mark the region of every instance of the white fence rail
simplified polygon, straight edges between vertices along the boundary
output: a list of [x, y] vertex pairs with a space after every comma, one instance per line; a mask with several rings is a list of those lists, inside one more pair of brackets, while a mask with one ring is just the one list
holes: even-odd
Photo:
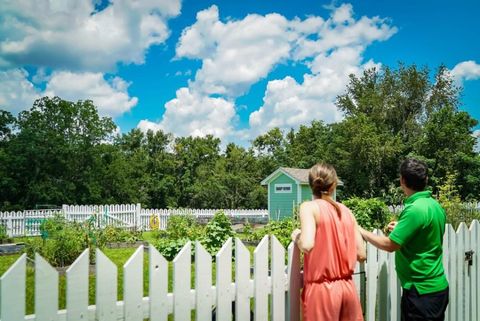
[[[467, 212], [480, 212], [480, 202], [464, 202], [466, 203], [462, 203], [462, 204], [464, 208]], [[396, 205], [392, 205], [388, 206], [388, 207], [390, 211], [391, 212], [395, 214], [400, 214], [402, 211], [404, 207], [404, 205], [403, 204], [400, 204]]]
[[[49, 320], [117, 320], [140, 321], [147, 317], [151, 320], [167, 320], [169, 314], [176, 320], [190, 320], [191, 311], [195, 310], [196, 320], [212, 320], [212, 308], [216, 308], [216, 320], [232, 320], [232, 303], [235, 303], [235, 320], [250, 320], [250, 313], [254, 315], [255, 320], [296, 321], [300, 319], [301, 262], [299, 251], [292, 244], [288, 249], [288, 259], [286, 264], [285, 250], [275, 237], [264, 237], [253, 253], [253, 275], [250, 253], [240, 240], [235, 239], [235, 261], [232, 260], [232, 239], [228, 240], [216, 256], [216, 273], [215, 286], [212, 281], [212, 258], [199, 243], [195, 243], [194, 286], [190, 286], [192, 269], [191, 254], [191, 243], [187, 243], [173, 262], [173, 275], [168, 275], [168, 263], [153, 247], [149, 248], [148, 296], [143, 296], [143, 247], [139, 248], [123, 267], [123, 301], [117, 301], [117, 267], [98, 249], [96, 253], [96, 305], [88, 305], [88, 249], [83, 253], [67, 271], [66, 309], [58, 310], [58, 272], [37, 255], [35, 259], [35, 315], [25, 316], [26, 286], [26, 255], [21, 256], [0, 279], [0, 321]], [[479, 252], [480, 244], [480, 223], [475, 220], [468, 228], [463, 222], [456, 231], [448, 224], [444, 238], [444, 264], [450, 287], [450, 301], [446, 315], [446, 321], [480, 320], [480, 297], [478, 291], [480, 284]], [[369, 244], [367, 248], [367, 263], [358, 264], [354, 278], [362, 303], [366, 321], [383, 320], [400, 321], [400, 304], [401, 290], [394, 266], [394, 255], [378, 250]], [[168, 292], [168, 279], [173, 277], [173, 292]], [[470, 262], [465, 260], [465, 252], [473, 251]], [[250, 301], [254, 308], [250, 311]]]
[[[143, 209], [140, 204], [123, 204], [121, 205], [63, 205], [62, 209], [54, 210], [29, 210], [14, 212], [0, 212], [0, 225], [5, 227], [9, 236], [14, 237], [40, 235], [40, 224], [46, 219], [58, 214], [62, 215], [69, 221], [83, 222], [89, 220], [98, 226], [114, 225], [126, 228], [133, 228], [143, 230], [150, 230], [158, 225], [158, 229], [166, 229], [168, 218], [172, 215], [182, 215], [189, 214], [201, 219], [212, 217], [219, 209]], [[268, 210], [263, 210], [255, 209], [251, 210], [245, 209], [224, 209], [225, 214], [233, 218], [268, 219]]]

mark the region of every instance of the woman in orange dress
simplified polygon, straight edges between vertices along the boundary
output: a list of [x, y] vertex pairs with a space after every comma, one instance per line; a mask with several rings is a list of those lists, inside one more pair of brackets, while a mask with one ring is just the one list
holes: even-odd
[[317, 164], [310, 169], [309, 176], [309, 183], [313, 193], [313, 200], [302, 203], [300, 207], [300, 217], [301, 229], [296, 229], [292, 234], [292, 239], [304, 253], [304, 286], [302, 294], [304, 321], [352, 321], [363, 320], [362, 310], [352, 277], [357, 260], [364, 261], [366, 256], [365, 245], [359, 231], [357, 223], [351, 211], [344, 205], [334, 201], [332, 197], [336, 187], [338, 178], [333, 166], [326, 164]]

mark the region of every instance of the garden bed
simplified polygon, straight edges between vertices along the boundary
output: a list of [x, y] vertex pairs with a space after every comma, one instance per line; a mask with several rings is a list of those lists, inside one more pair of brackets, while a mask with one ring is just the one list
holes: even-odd
[[141, 241], [136, 241], [134, 242], [112, 242], [106, 243], [105, 247], [110, 249], [123, 248], [136, 248], [142, 245], [146, 248], [148, 248], [149, 244], [149, 242]]
[[25, 246], [25, 244], [23, 243], [12, 243], [8, 244], [0, 244], [0, 256], [3, 255], [7, 255], [14, 254], [22, 252]]

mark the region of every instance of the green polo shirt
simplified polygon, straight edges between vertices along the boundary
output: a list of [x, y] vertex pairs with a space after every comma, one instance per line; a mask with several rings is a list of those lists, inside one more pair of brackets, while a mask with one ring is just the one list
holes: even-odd
[[437, 292], [446, 289], [448, 285], [443, 266], [443, 250], [442, 246], [445, 229], [446, 217], [445, 212], [441, 206], [432, 196], [430, 191], [421, 191], [413, 194], [404, 201], [405, 207], [399, 217], [397, 225], [389, 236], [392, 241], [402, 246], [395, 254], [395, 261], [397, 274], [404, 289], [411, 289], [413, 284], [418, 292], [422, 294]]

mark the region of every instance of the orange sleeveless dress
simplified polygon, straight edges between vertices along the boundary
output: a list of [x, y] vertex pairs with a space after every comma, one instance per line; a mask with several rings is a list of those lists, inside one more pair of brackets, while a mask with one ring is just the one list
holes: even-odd
[[357, 260], [354, 222], [347, 207], [339, 203], [341, 211], [340, 218], [334, 206], [324, 200], [316, 200], [320, 210], [319, 220], [316, 227], [315, 244], [312, 250], [304, 255], [304, 287], [302, 292], [303, 310], [303, 321], [352, 321], [363, 320], [362, 310], [352, 277]]

